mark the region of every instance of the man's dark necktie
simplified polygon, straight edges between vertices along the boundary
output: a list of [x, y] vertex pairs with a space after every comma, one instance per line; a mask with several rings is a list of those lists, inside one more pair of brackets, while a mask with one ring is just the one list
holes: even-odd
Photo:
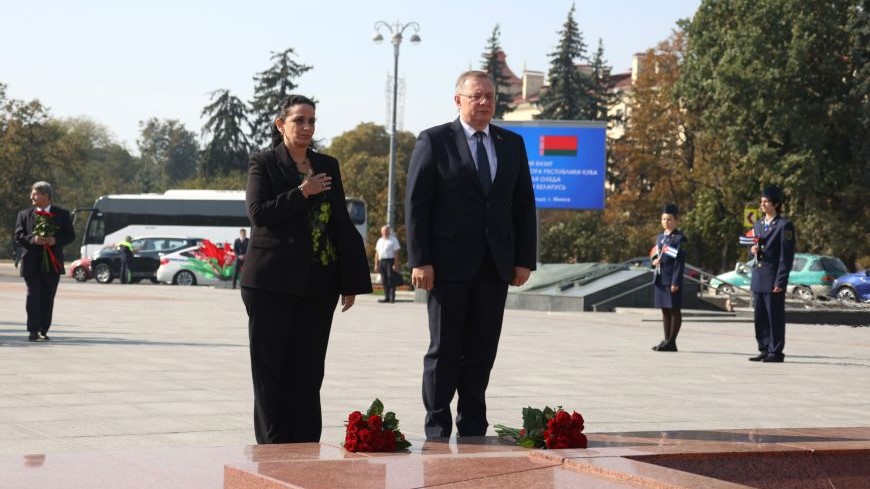
[[478, 175], [485, 194], [488, 195], [492, 185], [492, 180], [489, 161], [486, 149], [484, 145], [484, 141], [485, 133], [481, 131], [476, 131], [473, 136], [477, 139], [477, 146], [476, 151], [477, 155]]

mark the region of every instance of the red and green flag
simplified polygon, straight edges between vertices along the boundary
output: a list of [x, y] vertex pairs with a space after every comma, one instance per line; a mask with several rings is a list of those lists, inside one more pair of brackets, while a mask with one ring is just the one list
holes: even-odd
[[578, 140], [577, 136], [540, 135], [539, 152], [541, 156], [577, 156]]

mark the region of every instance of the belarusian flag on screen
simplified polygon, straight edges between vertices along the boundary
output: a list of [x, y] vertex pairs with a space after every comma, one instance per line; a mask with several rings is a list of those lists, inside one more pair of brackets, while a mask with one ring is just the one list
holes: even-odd
[[578, 140], [577, 136], [566, 136], [542, 135], [540, 137], [539, 152], [541, 156], [577, 156]]

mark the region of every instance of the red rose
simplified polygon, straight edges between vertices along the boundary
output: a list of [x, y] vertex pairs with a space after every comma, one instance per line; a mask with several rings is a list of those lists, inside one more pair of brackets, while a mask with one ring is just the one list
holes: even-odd
[[347, 451], [352, 452], [358, 451], [357, 450], [357, 441], [355, 437], [352, 439], [346, 440], [344, 447]]
[[372, 442], [371, 443], [374, 450], [378, 452], [384, 451], [385, 445], [385, 441], [382, 432], [375, 432], [372, 438]]
[[348, 420], [348, 425], [354, 425], [361, 420], [362, 420], [362, 415], [360, 411], [355, 411], [351, 413], [350, 414]]
[[[384, 441], [384, 445], [383, 450], [386, 452], [394, 452], [396, 449], [396, 434], [391, 430], [385, 430], [383, 433]], [[404, 439], [403, 435], [401, 438]]]
[[368, 417], [368, 424], [373, 431], [380, 432], [382, 429], [383, 421], [381, 417], [377, 415], [373, 415]]
[[369, 444], [360, 442], [357, 446], [357, 450], [355, 451], [362, 452], [371, 452], [373, 451], [373, 447]]
[[368, 428], [364, 428], [359, 431], [358, 435], [360, 443], [371, 444], [373, 436], [373, 432]]
[[555, 419], [558, 424], [563, 427], [567, 427], [571, 422], [571, 416], [566, 412], [561, 410], [556, 413]]

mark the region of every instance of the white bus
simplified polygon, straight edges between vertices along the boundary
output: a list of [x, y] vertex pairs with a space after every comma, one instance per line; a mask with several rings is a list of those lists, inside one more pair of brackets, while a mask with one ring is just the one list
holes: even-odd
[[[88, 213], [81, 249], [81, 256], [91, 258], [104, 246], [119, 242], [126, 236], [166, 236], [189, 237], [208, 239], [216, 243], [223, 242], [232, 243], [241, 228], [250, 229], [250, 222], [245, 209], [245, 191], [175, 189], [160, 193], [106, 195], [98, 197], [92, 208], [81, 208], [73, 210], [76, 217], [83, 212]], [[365, 240], [367, 229], [367, 213], [365, 201], [347, 197], [346, 202], [351, 219]]]

